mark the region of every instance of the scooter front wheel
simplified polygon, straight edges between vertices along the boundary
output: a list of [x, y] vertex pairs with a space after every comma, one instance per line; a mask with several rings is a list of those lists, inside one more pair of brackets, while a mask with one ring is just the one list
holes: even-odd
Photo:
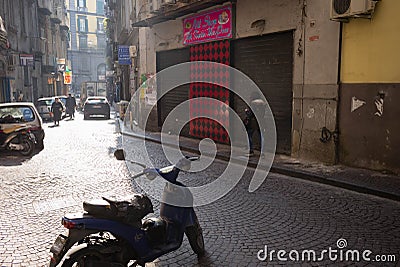
[[196, 224], [192, 226], [190, 226], [186, 228], [185, 233], [188, 239], [190, 245], [194, 252], [199, 256], [201, 256], [205, 254], [205, 247], [203, 235], [202, 230], [198, 222], [196, 222]]

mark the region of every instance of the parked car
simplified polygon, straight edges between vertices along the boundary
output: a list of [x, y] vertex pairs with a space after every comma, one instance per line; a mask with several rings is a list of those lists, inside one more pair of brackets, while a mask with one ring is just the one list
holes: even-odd
[[83, 109], [84, 114], [84, 118], [85, 120], [90, 118], [91, 116], [96, 115], [100, 115], [104, 116], [105, 120], [110, 118], [110, 106], [106, 97], [98, 96], [94, 96], [92, 97], [88, 97], [85, 102]]
[[[42, 125], [42, 120], [37, 109], [36, 108], [33, 103], [25, 102], [17, 102], [15, 103], [0, 103], [0, 130], [15, 127], [21, 124], [23, 124], [29, 127], [31, 132], [35, 135], [37, 146], [41, 149], [45, 148], [43, 142], [45, 135]], [[1, 119], [11, 115], [13, 118], [13, 120], [3, 120]]]
[[50, 97], [46, 97], [44, 98], [39, 98], [37, 101], [37, 109], [41, 118], [44, 120], [42, 121], [52, 121], [53, 119], [53, 115], [51, 112], [51, 106], [54, 101], [54, 98]]
[[[42, 98], [37, 99], [37, 109], [41, 118], [45, 121], [52, 121], [53, 119], [53, 115], [51, 112], [51, 106], [54, 101], [55, 101], [55, 97], [46, 97]], [[67, 114], [66, 113], [66, 96], [56, 96], [61, 99], [60, 100], [63, 106], [62, 118], [65, 118]]]
[[66, 110], [66, 105], [68, 96], [62, 95], [60, 96], [56, 96], [53, 98], [57, 97], [61, 100], [60, 101], [63, 105], [62, 119], [63, 117], [64, 119], [67, 115]]

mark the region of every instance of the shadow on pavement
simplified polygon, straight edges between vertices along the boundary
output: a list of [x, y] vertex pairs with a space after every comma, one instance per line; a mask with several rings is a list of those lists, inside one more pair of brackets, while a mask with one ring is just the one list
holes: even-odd
[[17, 151], [0, 151], [0, 166], [17, 166], [21, 165], [25, 162], [30, 160], [33, 157], [38, 154], [41, 150], [37, 148], [36, 148], [32, 155], [30, 156], [23, 156]]

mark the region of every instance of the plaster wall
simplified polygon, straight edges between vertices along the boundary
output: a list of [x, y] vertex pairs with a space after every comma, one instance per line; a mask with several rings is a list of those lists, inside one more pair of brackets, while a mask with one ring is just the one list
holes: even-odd
[[377, 2], [374, 14], [370, 20], [362, 19], [351, 19], [343, 26], [343, 43], [341, 73], [340, 136], [340, 161], [346, 164], [354, 166], [400, 173], [400, 163], [398, 149], [400, 145], [400, 126], [398, 122], [400, 107], [397, 102], [400, 96], [400, 75], [399, 70], [400, 54], [398, 50], [400, 39], [399, 31], [400, 27], [400, 18], [397, 13], [400, 9], [400, 2], [396, 0], [386, 0]]

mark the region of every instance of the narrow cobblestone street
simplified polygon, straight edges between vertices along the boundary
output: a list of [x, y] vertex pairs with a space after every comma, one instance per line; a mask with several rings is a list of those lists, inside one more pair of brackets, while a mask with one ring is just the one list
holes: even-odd
[[[361, 194], [320, 184], [303, 181], [286, 176], [271, 173], [262, 186], [254, 193], [247, 192], [252, 170], [248, 170], [237, 186], [228, 194], [212, 204], [196, 208], [204, 234], [207, 253], [202, 259], [197, 259], [185, 238], [183, 246], [176, 251], [162, 257], [153, 264], [157, 266], [267, 266], [289, 265], [304, 266], [399, 266], [400, 253], [400, 204], [393, 201]], [[128, 195], [137, 191], [137, 187], [130, 179], [124, 162], [115, 160], [113, 151], [123, 143], [113, 120], [84, 120], [80, 113], [74, 121], [62, 120], [59, 127], [50, 128], [51, 124], [45, 124], [46, 137], [44, 150], [36, 152], [32, 158], [23, 158], [16, 154], [4, 153], [0, 155], [0, 198], [1, 202], [0, 233], [0, 267], [35, 266], [47, 266], [49, 259], [49, 250], [57, 235], [66, 231], [60, 224], [62, 214], [81, 210], [83, 200], [115, 195]], [[371, 262], [359, 261], [330, 260], [326, 255], [322, 261], [289, 261], [288, 254], [290, 250], [315, 250], [318, 254], [330, 248], [338, 250], [338, 239], [344, 239], [347, 243], [343, 250], [371, 250]], [[184, 173], [181, 178], [184, 183], [197, 184], [208, 182], [224, 170], [226, 164], [222, 161], [215, 161], [208, 169], [199, 174]], [[149, 143], [148, 148], [156, 163], [161, 165], [167, 163], [162, 155], [160, 145]], [[396, 262], [378, 263], [372, 260], [377, 255], [395, 255]], [[260, 261], [256, 255], [267, 247], [268, 253], [275, 249], [272, 260]], [[285, 260], [278, 260], [278, 250], [286, 250]], [[145, 151], [134, 151], [140, 159]], [[132, 149], [138, 140], [132, 139]]]

